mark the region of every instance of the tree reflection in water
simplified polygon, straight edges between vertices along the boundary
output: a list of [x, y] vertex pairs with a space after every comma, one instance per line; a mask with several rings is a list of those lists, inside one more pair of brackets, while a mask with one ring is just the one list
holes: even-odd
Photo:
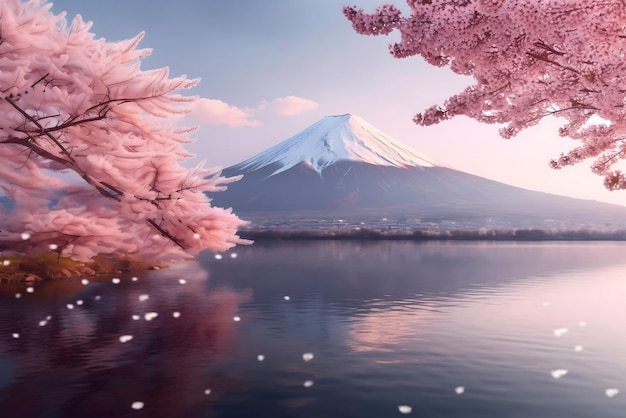
[[[79, 281], [68, 281], [38, 286], [31, 295], [20, 289], [4, 289], [0, 311], [0, 333], [9, 337], [0, 347], [0, 410], [12, 417], [86, 417], [138, 415], [130, 406], [135, 401], [145, 402], [144, 413], [151, 417], [194, 416], [222, 384], [228, 386], [228, 379], [221, 376], [212, 376], [207, 367], [216, 362], [226, 360], [233, 352], [232, 340], [237, 322], [233, 320], [241, 303], [251, 299], [250, 291], [236, 291], [224, 286], [216, 288], [210, 286], [207, 272], [197, 263], [184, 263], [165, 270], [150, 272], [134, 280], [124, 276], [118, 285], [107, 279], [99, 279], [84, 287]], [[159, 316], [149, 321], [145, 320], [145, 313], [156, 312]], [[120, 340], [121, 335], [133, 335], [132, 339], [124, 344]], [[149, 295], [148, 300], [140, 301], [139, 295]], [[14, 298], [15, 292], [22, 292], [22, 298]], [[212, 395], [205, 395], [206, 389], [213, 389]], [[44, 326], [38, 324], [49, 316]], [[20, 338], [10, 338], [17, 332]]]

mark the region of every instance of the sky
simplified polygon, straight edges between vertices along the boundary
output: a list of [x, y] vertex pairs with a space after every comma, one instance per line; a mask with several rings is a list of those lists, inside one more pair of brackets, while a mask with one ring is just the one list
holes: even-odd
[[[439, 104], [472, 83], [470, 78], [457, 75], [446, 69], [431, 67], [417, 56], [399, 60], [392, 57], [386, 47], [399, 36], [375, 37], [358, 35], [342, 13], [342, 6], [355, 4], [370, 12], [385, 2], [381, 0], [55, 0], [52, 7], [53, 13], [67, 12], [68, 21], [78, 14], [93, 23], [92, 32], [108, 41], [124, 40], [145, 31], [140, 47], [153, 49], [152, 54], [142, 61], [142, 70], [169, 67], [171, 76], [186, 75], [191, 78], [201, 78], [201, 83], [186, 93], [199, 96], [189, 123], [200, 127], [193, 135], [198, 140], [187, 148], [197, 156], [190, 165], [201, 159], [210, 167], [228, 167], [254, 155], [296, 134], [325, 116], [349, 113], [358, 115], [387, 134], [430, 158], [462, 171], [532, 190], [626, 205], [626, 191], [610, 192], [605, 189], [600, 177], [590, 172], [589, 163], [556, 171], [548, 167], [549, 160], [576, 146], [575, 142], [558, 136], [557, 131], [563, 120], [548, 119], [510, 140], [500, 138], [497, 126], [480, 124], [467, 118], [459, 117], [432, 127], [419, 127], [412, 122], [413, 115], [434, 104]], [[405, 1], [393, 0], [393, 4], [406, 11]]]

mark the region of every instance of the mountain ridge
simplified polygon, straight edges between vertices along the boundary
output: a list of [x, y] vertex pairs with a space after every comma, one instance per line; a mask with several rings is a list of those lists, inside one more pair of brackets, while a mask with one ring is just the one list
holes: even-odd
[[429, 158], [389, 137], [357, 116], [347, 114], [324, 118], [286, 140], [246, 160], [225, 169], [222, 174], [229, 176], [243, 175], [243, 179], [229, 185], [226, 191], [211, 195], [214, 205], [231, 208], [240, 215], [262, 212], [275, 218], [288, 217], [296, 219], [298, 213], [317, 211], [320, 217], [332, 212], [355, 217], [361, 214], [396, 215], [403, 217], [438, 219], [442, 222], [465, 220], [477, 227], [481, 222], [508, 226], [585, 225], [626, 226], [626, 207], [597, 201], [572, 198], [520, 188], [457, 170]]

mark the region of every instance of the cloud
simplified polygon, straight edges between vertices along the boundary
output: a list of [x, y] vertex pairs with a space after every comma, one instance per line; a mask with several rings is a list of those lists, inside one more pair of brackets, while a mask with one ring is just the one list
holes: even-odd
[[319, 105], [317, 102], [307, 99], [295, 96], [287, 96], [283, 98], [278, 98], [268, 102], [262, 102], [259, 108], [262, 109], [268, 109], [280, 115], [292, 116], [316, 109]]
[[271, 113], [283, 116], [294, 116], [315, 109], [319, 106], [317, 102], [307, 99], [295, 96], [287, 96], [269, 101], [265, 100], [261, 102], [254, 108], [239, 108], [217, 99], [200, 98], [191, 104], [190, 108], [190, 112], [181, 118], [185, 125], [225, 125], [231, 127], [256, 127], [262, 125], [261, 121], [256, 118], [263, 113]]
[[242, 127], [244, 126], [253, 127], [261, 125], [260, 121], [254, 119], [254, 111], [247, 109], [241, 109], [235, 106], [230, 105], [220, 100], [204, 98], [199, 98], [191, 106], [191, 113], [185, 116], [185, 120], [194, 124], [205, 125], [226, 125], [230, 127]]

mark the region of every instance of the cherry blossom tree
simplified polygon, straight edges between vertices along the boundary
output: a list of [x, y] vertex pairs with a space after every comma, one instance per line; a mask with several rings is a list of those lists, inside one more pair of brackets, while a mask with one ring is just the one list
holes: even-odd
[[[0, 187], [11, 202], [0, 206], [0, 247], [28, 253], [54, 250], [65, 256], [84, 261], [98, 254], [115, 256], [134, 255], [149, 258], [188, 256], [206, 249], [221, 251], [243, 242], [236, 233], [242, 222], [228, 209], [212, 207], [205, 193], [219, 191], [236, 178], [222, 178], [217, 170], [183, 168], [180, 162], [192, 156], [182, 146], [192, 141], [189, 129], [177, 128], [167, 119], [184, 112], [193, 98], [175, 92], [195, 86], [198, 81], [181, 77], [169, 78], [167, 68], [145, 71], [140, 70], [141, 59], [151, 51], [137, 48], [142, 35], [118, 43], [96, 38], [78, 15], [68, 27], [64, 14], [56, 15], [50, 11], [51, 4], [40, 1], [3, 0], [0, 5]], [[76, 182], [58, 174], [64, 172], [75, 172]]]
[[605, 178], [604, 184], [609, 190], [626, 189], [626, 175], [614, 166], [626, 156], [626, 59], [626, 1], [619, 0], [407, 0], [411, 15], [405, 16], [393, 5], [380, 6], [372, 15], [355, 6], [344, 8], [344, 13], [358, 33], [370, 35], [386, 35], [397, 29], [402, 39], [390, 46], [390, 52], [396, 59], [418, 55], [434, 66], [447, 67], [459, 74], [472, 76], [475, 83], [462, 92], [447, 99], [443, 105], [433, 106], [415, 116], [413, 121], [422, 126], [435, 124], [458, 115], [464, 115], [481, 122], [504, 125], [499, 132], [505, 138], [512, 138], [520, 131], [536, 124], [544, 117], [554, 115], [566, 119], [558, 134], [580, 141], [580, 145], [549, 163], [556, 169], [593, 158], [592, 171]]

